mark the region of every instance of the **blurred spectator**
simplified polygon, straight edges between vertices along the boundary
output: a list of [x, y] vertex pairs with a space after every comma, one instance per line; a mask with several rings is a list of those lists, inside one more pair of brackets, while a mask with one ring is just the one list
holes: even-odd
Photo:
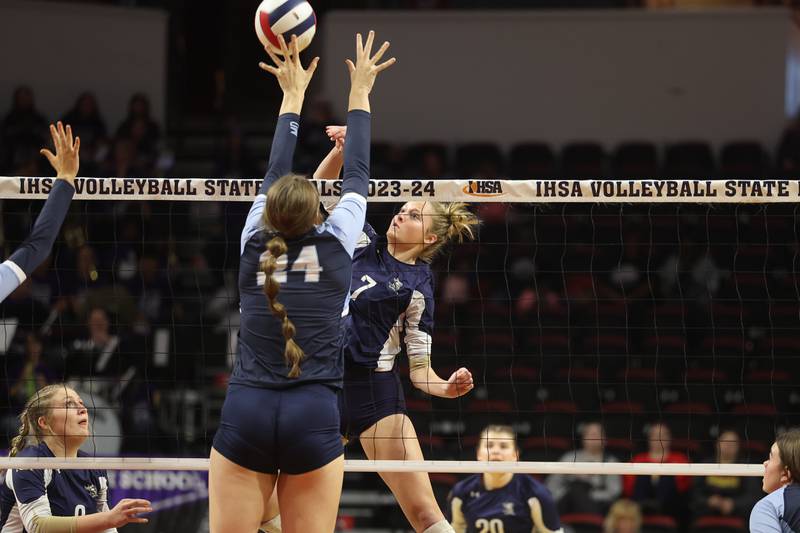
[[48, 125], [43, 115], [36, 109], [33, 91], [30, 87], [20, 86], [14, 91], [12, 99], [12, 108], [0, 124], [0, 166], [7, 171], [12, 171], [17, 175], [37, 175], [41, 158], [38, 152], [40, 148], [46, 144], [48, 137], [47, 131]]
[[783, 133], [777, 149], [777, 170], [780, 175], [784, 175], [796, 173], [800, 168], [800, 118], [796, 118]]
[[245, 178], [254, 178], [259, 176], [260, 172], [258, 160], [250, 152], [246, 143], [246, 137], [239, 123], [235, 119], [230, 119], [228, 127], [228, 131], [225, 141], [223, 151], [217, 159], [216, 166], [216, 175], [234, 178], [244, 177]]
[[161, 136], [161, 131], [160, 127], [150, 115], [150, 103], [148, 98], [142, 93], [136, 93], [130, 98], [128, 115], [116, 131], [115, 138], [127, 138], [133, 140], [137, 151], [142, 154], [156, 154]]
[[111, 333], [111, 325], [107, 312], [101, 308], [93, 308], [89, 313], [86, 325], [88, 336], [74, 341], [67, 356], [65, 373], [70, 385], [79, 390], [84, 390], [101, 396], [109, 402], [116, 400], [136, 373], [136, 369], [126, 361], [120, 349], [121, 340], [119, 336]]
[[91, 92], [87, 91], [80, 94], [74, 106], [60, 119], [66, 124], [71, 124], [74, 133], [81, 138], [81, 157], [82, 171], [84, 175], [93, 175], [97, 173], [99, 162], [105, 157], [108, 142], [106, 125], [99, 111], [96, 96]]
[[44, 346], [42, 340], [35, 334], [29, 333], [26, 337], [23, 358], [16, 367], [9, 370], [9, 398], [12, 409], [16, 409], [24, 405], [28, 398], [52, 380], [52, 374], [43, 359]]
[[[644, 513], [671, 515], [680, 524], [686, 524], [688, 517], [688, 509], [687, 494], [691, 487], [692, 482], [690, 476], [643, 476], [625, 475], [623, 479], [624, 489], [624, 495], [638, 502]], [[631, 462], [636, 463], [688, 463], [688, 459], [683, 453], [671, 451], [671, 432], [667, 425], [659, 422], [651, 425], [648, 429], [648, 451], [635, 455]]]
[[[554, 474], [547, 479], [547, 485], [558, 505], [558, 509], [561, 514], [574, 513], [590, 513], [605, 514], [613, 502], [620, 496], [622, 489], [622, 482], [619, 475], [576, 475]], [[607, 453], [604, 448], [605, 434], [603, 427], [599, 422], [590, 422], [584, 425], [582, 433], [582, 448], [565, 453], [559, 460], [563, 462], [618, 462], [617, 458]]]
[[611, 507], [604, 523], [604, 533], [639, 533], [641, 530], [642, 516], [638, 505], [633, 501], [626, 499], [621, 499], [614, 503]]
[[[707, 476], [705, 477], [696, 477], [693, 490], [692, 509], [695, 518], [707, 515], [737, 516], [747, 518], [752, 507], [759, 497], [759, 478], [736, 476]], [[716, 457], [706, 462], [715, 462], [719, 464], [729, 464], [736, 463], [739, 458], [740, 440], [738, 433], [734, 430], [725, 430], [719, 433], [716, 448]]]

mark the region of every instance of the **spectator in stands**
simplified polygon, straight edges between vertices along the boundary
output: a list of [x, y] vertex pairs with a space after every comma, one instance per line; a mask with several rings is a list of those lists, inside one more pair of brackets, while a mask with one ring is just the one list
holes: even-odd
[[111, 325], [107, 312], [102, 308], [93, 308], [89, 313], [87, 323], [88, 337], [74, 341], [67, 357], [65, 373], [69, 384], [77, 390], [87, 391], [100, 395], [109, 402], [113, 402], [120, 398], [125, 389], [136, 373], [136, 367], [128, 362], [120, 349], [121, 338], [111, 332]]
[[23, 358], [16, 367], [9, 370], [9, 399], [12, 409], [19, 409], [24, 405], [28, 398], [51, 381], [51, 373], [43, 359], [43, 341], [36, 335], [30, 332], [25, 339], [25, 346]]
[[[12, 108], [0, 124], [0, 168], [11, 171], [24, 167], [34, 171], [39, 170], [39, 149], [47, 142], [47, 122], [42, 114], [36, 109], [33, 91], [29, 86], [20, 86], [14, 91], [12, 99]], [[35, 161], [32, 167], [30, 163]]]
[[[670, 515], [680, 524], [686, 524], [688, 520], [688, 504], [687, 497], [692, 482], [689, 476], [641, 476], [627, 475], [623, 477], [624, 495], [639, 503], [644, 513]], [[666, 424], [658, 422], [650, 425], [647, 431], [648, 439], [648, 451], [636, 455], [631, 461], [635, 463], [688, 463], [688, 459], [683, 453], [671, 451], [671, 432]]]
[[786, 533], [800, 531], [800, 474], [800, 429], [794, 428], [778, 436], [772, 446], [768, 458], [764, 463], [765, 470], [761, 488], [769, 494], [757, 502], [750, 515], [750, 531], [761, 533]]
[[161, 137], [161, 129], [157, 122], [151, 117], [149, 99], [142, 93], [136, 93], [131, 98], [129, 102], [129, 111], [127, 116], [117, 130], [115, 136], [117, 138], [126, 138], [135, 140], [137, 150], [142, 153], [151, 153], [156, 151]]
[[639, 507], [635, 502], [627, 499], [622, 499], [615, 502], [611, 507], [605, 520], [603, 529], [604, 533], [639, 533], [641, 529], [642, 517]]
[[234, 178], [252, 178], [261, 173], [257, 159], [249, 152], [246, 142], [246, 137], [239, 123], [235, 120], [231, 119], [228, 124], [228, 130], [223, 149], [216, 162], [216, 175]]
[[76, 135], [80, 136], [82, 142], [81, 161], [84, 166], [84, 175], [95, 175], [99, 169], [98, 164], [105, 156], [108, 142], [106, 125], [99, 111], [96, 97], [92, 92], [86, 91], [79, 95], [74, 106], [62, 117], [62, 122], [70, 124]]
[[[692, 502], [692, 510], [695, 517], [710, 515], [735, 516], [746, 518], [753, 504], [758, 499], [758, 478], [739, 476], [707, 476], [695, 478]], [[709, 462], [715, 462], [719, 464], [731, 464], [737, 462], [740, 448], [740, 441], [738, 433], [732, 429], [720, 431], [716, 447], [716, 457]]]
[[[619, 475], [576, 475], [554, 474], [547, 479], [547, 485], [558, 505], [558, 509], [561, 514], [574, 513], [590, 513], [605, 514], [613, 502], [620, 496], [622, 489], [622, 482]], [[582, 448], [567, 452], [560, 458], [560, 462], [618, 462], [617, 458], [607, 453], [604, 448], [605, 434], [602, 424], [598, 422], [589, 422], [582, 427]]]

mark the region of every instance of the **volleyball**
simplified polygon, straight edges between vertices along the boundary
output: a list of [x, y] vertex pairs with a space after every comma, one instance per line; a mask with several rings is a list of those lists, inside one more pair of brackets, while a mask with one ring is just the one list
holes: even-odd
[[255, 14], [255, 28], [257, 36], [263, 44], [277, 50], [280, 48], [278, 36], [282, 34], [288, 46], [292, 35], [297, 35], [298, 52], [304, 49], [312, 42], [316, 29], [316, 16], [310, 4], [304, 0], [263, 0], [258, 7]]

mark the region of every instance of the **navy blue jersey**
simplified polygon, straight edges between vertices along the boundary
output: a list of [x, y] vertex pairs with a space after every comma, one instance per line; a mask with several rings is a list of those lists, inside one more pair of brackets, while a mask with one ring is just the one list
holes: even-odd
[[407, 355], [411, 358], [419, 356], [430, 356], [434, 319], [433, 276], [428, 264], [420, 261], [412, 265], [397, 260], [388, 253], [386, 239], [377, 235], [370, 225], [366, 224], [355, 252], [350, 305], [345, 350], [345, 356], [350, 363], [366, 367], [392, 370], [396, 356], [401, 350], [401, 336], [405, 341]]
[[[37, 516], [82, 516], [107, 510], [107, 475], [105, 470], [46, 470], [8, 470], [5, 474], [5, 483], [0, 489], [0, 532], [4, 533], [32, 531], [32, 521]], [[53, 452], [43, 443], [36, 446], [24, 448], [17, 457], [54, 457]], [[83, 452], [79, 452], [79, 457], [87, 457]]]
[[273, 388], [281, 388], [312, 382], [341, 386], [343, 371], [341, 353], [341, 330], [346, 312], [352, 271], [352, 256], [365, 218], [369, 160], [369, 135], [370, 115], [363, 111], [351, 111], [348, 115], [348, 132], [355, 131], [356, 137], [349, 136], [345, 154], [345, 171], [342, 199], [327, 220], [299, 238], [286, 239], [288, 251], [278, 259], [274, 275], [281, 285], [277, 300], [285, 306], [296, 331], [294, 339], [305, 353], [299, 378], [288, 378], [289, 367], [284, 358], [285, 342], [281, 324], [273, 315], [263, 288], [266, 279], [259, 266], [267, 253], [266, 244], [272, 236], [264, 226], [263, 217], [268, 189], [280, 176], [289, 172], [297, 134], [299, 116], [292, 114], [281, 115], [276, 126], [268, 172], [261, 190], [250, 211], [242, 234], [239, 279], [241, 321], [237, 356], [230, 382], [236, 384]]
[[493, 490], [486, 490], [481, 473], [458, 482], [449, 495], [452, 525], [457, 532], [482, 533], [494, 532], [515, 533], [543, 533], [561, 531], [561, 526], [555, 503], [545, 485], [527, 475], [515, 474], [507, 485]]

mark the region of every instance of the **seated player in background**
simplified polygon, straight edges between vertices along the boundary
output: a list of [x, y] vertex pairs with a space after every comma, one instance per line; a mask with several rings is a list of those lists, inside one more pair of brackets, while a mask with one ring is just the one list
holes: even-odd
[[[557, 503], [559, 512], [563, 514], [574, 513], [590, 513], [605, 514], [613, 502], [620, 496], [622, 489], [622, 481], [619, 475], [579, 475], [551, 474], [547, 480], [547, 486]], [[618, 462], [617, 458], [605, 451], [605, 433], [601, 422], [586, 422], [582, 428], [582, 448], [565, 453], [559, 460], [563, 462]]]
[[[715, 515], [747, 517], [759, 495], [757, 478], [745, 476], [731, 476], [716, 475], [712, 476], [698, 476], [694, 478], [694, 485], [692, 493], [692, 511], [695, 519], [701, 516]], [[722, 464], [730, 464], [737, 463], [739, 458], [740, 443], [739, 434], [735, 430], [729, 429], [720, 432], [716, 444], [716, 456], [704, 462]]]
[[[689, 476], [625, 475], [623, 479], [623, 492], [625, 496], [637, 502], [641, 507], [644, 514], [660, 514], [672, 516], [680, 524], [686, 524], [688, 520], [688, 493], [693, 482]], [[666, 424], [658, 422], [650, 425], [647, 432], [648, 438], [648, 451], [635, 455], [630, 462], [637, 463], [688, 463], [688, 458], [682, 452], [671, 451], [671, 431]]]
[[56, 154], [45, 148], [39, 152], [46, 157], [57, 173], [57, 178], [28, 238], [0, 266], [0, 303], [33, 273], [33, 272], [49, 255], [67, 212], [74, 193], [74, 179], [77, 175], [79, 163], [80, 138], [73, 139], [72, 129], [68, 124], [65, 129], [62, 123], [58, 122], [55, 126], [51, 124], [50, 130]]
[[[563, 532], [555, 503], [546, 486], [527, 474], [495, 473], [475, 474], [455, 484], [449, 496], [452, 528], [458, 533], [502, 532], [507, 533], [548, 533]], [[480, 461], [519, 461], [519, 452], [513, 427], [500, 425], [489, 425], [481, 432], [476, 458]]]
[[[107, 501], [107, 475], [105, 470], [78, 470], [41, 469], [37, 470], [6, 470], [5, 482], [0, 488], [0, 532], [56, 533], [109, 533], [129, 523], [146, 523], [148, 519], [138, 516], [152, 511], [149, 501], [141, 499], [123, 499], [113, 509], [109, 509]], [[30, 397], [19, 417], [21, 424], [18, 434], [12, 441], [9, 457], [52, 458], [71, 458], [88, 456], [78, 449], [91, 435], [88, 411], [79, 395], [65, 384], [53, 384], [43, 388]], [[28, 445], [29, 440], [35, 441], [35, 445]]]
[[779, 435], [773, 444], [768, 458], [764, 463], [765, 470], [762, 485], [763, 491], [769, 494], [756, 503], [751, 512], [749, 525], [751, 532], [764, 533], [792, 533], [800, 531], [800, 461], [800, 428], [794, 428]]

